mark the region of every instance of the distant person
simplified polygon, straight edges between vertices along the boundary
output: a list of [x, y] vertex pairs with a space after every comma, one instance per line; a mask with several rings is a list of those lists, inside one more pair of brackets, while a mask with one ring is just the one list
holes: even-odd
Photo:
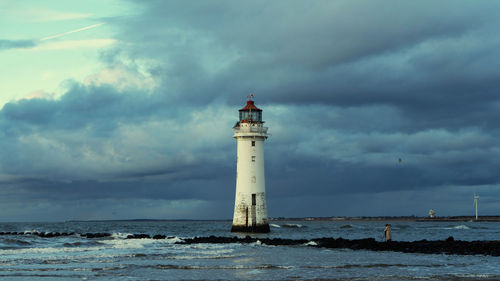
[[391, 227], [391, 225], [390, 224], [386, 224], [384, 231], [385, 235], [385, 238], [387, 242], [392, 240]]

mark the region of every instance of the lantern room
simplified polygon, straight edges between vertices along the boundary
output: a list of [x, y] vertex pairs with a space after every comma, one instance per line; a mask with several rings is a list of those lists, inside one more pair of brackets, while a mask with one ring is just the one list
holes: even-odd
[[263, 123], [262, 118], [262, 110], [256, 107], [253, 100], [249, 99], [247, 102], [246, 106], [239, 110], [239, 121], [242, 122], [254, 122]]

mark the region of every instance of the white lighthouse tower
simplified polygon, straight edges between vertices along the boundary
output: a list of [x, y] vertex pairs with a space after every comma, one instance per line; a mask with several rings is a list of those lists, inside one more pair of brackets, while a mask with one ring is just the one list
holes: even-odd
[[264, 141], [268, 137], [267, 132], [268, 128], [263, 126], [262, 115], [262, 110], [256, 107], [253, 100], [253, 95], [249, 95], [246, 106], [239, 110], [239, 120], [233, 128], [234, 133], [234, 137], [237, 141], [237, 167], [235, 205], [232, 227], [231, 232], [251, 232], [266, 233], [270, 231], [267, 214], [265, 190], [264, 157]]

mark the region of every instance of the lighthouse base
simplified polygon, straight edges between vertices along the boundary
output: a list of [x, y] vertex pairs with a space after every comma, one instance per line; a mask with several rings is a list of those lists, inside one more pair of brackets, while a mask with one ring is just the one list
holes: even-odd
[[269, 233], [270, 231], [270, 229], [269, 224], [263, 224], [261, 225], [252, 226], [238, 225], [232, 225], [231, 232], [236, 232], [255, 233]]

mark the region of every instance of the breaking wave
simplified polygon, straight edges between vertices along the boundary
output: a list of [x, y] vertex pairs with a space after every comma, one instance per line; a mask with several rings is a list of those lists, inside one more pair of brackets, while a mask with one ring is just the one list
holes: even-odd
[[291, 228], [302, 228], [306, 227], [306, 226], [299, 224], [283, 224], [282, 227]]
[[82, 247], [97, 246], [102, 245], [104, 244], [98, 241], [79, 241], [77, 242], [68, 242], [63, 244], [64, 247]]
[[16, 239], [5, 239], [0, 241], [1, 243], [8, 244], [13, 245], [11, 244], [22, 246], [32, 245], [30, 244], [33, 244], [27, 241]]
[[447, 227], [443, 229], [471, 229], [471, 228], [465, 225], [459, 225], [457, 226]]

